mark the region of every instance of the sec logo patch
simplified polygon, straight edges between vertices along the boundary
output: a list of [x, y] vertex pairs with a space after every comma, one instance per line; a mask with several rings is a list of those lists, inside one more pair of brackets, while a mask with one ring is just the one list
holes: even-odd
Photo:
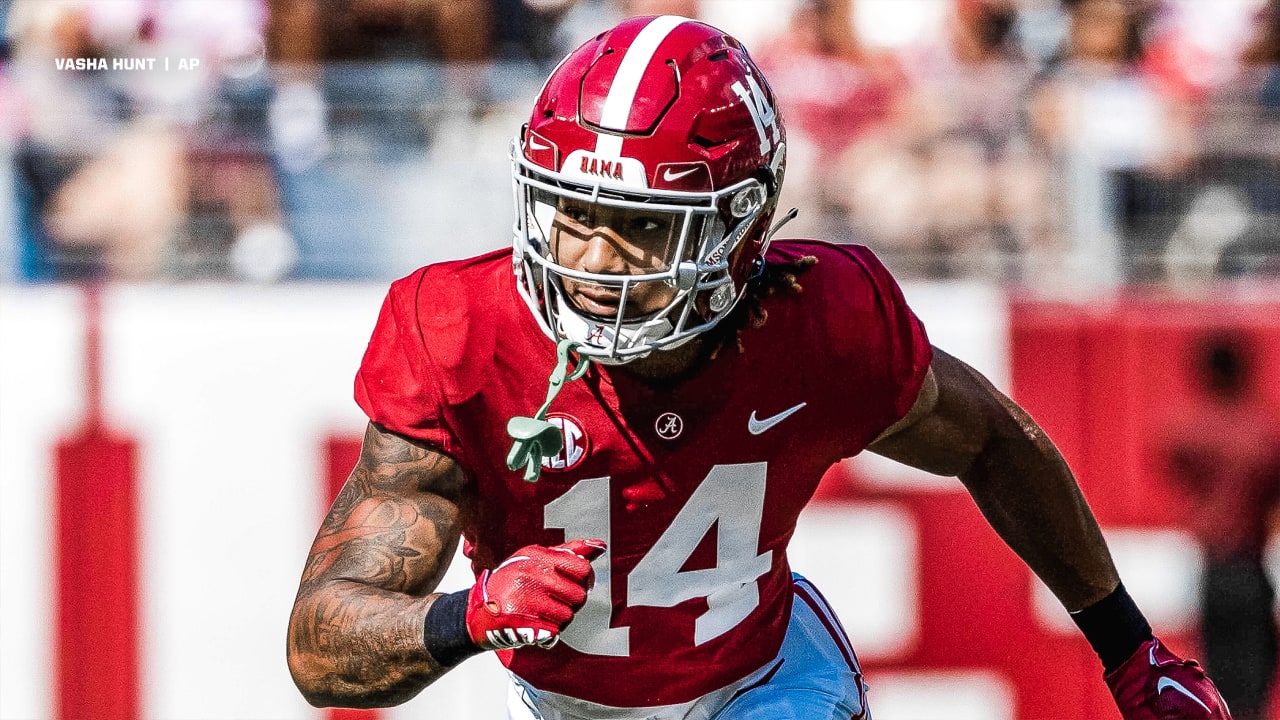
[[566, 414], [552, 413], [547, 416], [546, 420], [560, 429], [563, 440], [563, 446], [560, 452], [553, 456], [544, 457], [541, 464], [544, 469], [555, 471], [562, 471], [574, 468], [586, 457], [589, 451], [589, 440], [579, 421], [575, 418]]

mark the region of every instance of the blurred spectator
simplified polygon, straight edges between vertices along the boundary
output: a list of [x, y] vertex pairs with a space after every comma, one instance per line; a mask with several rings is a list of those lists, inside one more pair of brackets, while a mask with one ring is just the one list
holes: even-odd
[[1268, 690], [1277, 667], [1277, 631], [1272, 609], [1275, 592], [1262, 562], [1272, 513], [1280, 500], [1280, 432], [1276, 410], [1259, 400], [1254, 372], [1258, 352], [1246, 334], [1220, 331], [1202, 338], [1195, 348], [1191, 364], [1198, 400], [1171, 416], [1160, 439], [1161, 465], [1183, 502], [1176, 506], [1187, 510], [1183, 522], [1195, 535], [1205, 552], [1206, 564], [1201, 586], [1201, 630], [1207, 667], [1214, 677], [1236, 720], [1263, 720], [1266, 711]]
[[579, 4], [579, 0], [492, 0], [494, 8], [494, 36], [497, 58], [507, 61], [532, 60], [549, 71], [561, 57], [578, 44], [562, 36], [561, 27], [567, 15]]
[[[192, 150], [203, 140], [193, 131], [215, 94], [225, 62], [246, 46], [251, 68], [262, 69], [259, 0], [229, 0], [214, 5], [193, 0], [152, 3], [139, 0], [97, 4], [83, 0], [16, 0], [9, 18], [14, 42], [13, 78], [28, 111], [16, 159], [21, 216], [24, 277], [35, 280], [61, 280], [91, 277], [148, 278], [181, 273], [200, 244], [188, 242]], [[153, 58], [152, 69], [60, 69], [57, 62], [73, 59], [111, 63], [116, 59]], [[249, 182], [232, 190], [233, 197], [251, 194], [261, 186]], [[216, 249], [224, 265], [229, 238]], [[196, 58], [198, 64], [178, 69], [178, 61]]]
[[[274, 85], [267, 122], [284, 209], [301, 254], [295, 275], [306, 278], [355, 279], [393, 276], [405, 234], [393, 228], [389, 182], [407, 167], [425, 163], [430, 129], [437, 120], [428, 114], [443, 103], [445, 76], [439, 60], [474, 63], [487, 58], [491, 17], [485, 0], [411, 3], [405, 0], [269, 0], [268, 57], [274, 64]], [[477, 96], [481, 71], [471, 67], [452, 76], [460, 101]]]
[[1248, 199], [1250, 222], [1238, 238], [1225, 246], [1217, 266], [1220, 275], [1234, 277], [1247, 274], [1280, 277], [1280, 0], [1269, 0], [1256, 14], [1251, 36], [1241, 55], [1241, 75], [1236, 110], [1251, 121], [1245, 128], [1233, 127], [1233, 136], [1246, 138], [1251, 150], [1248, 156], [1249, 172], [1242, 177], [1244, 194]]
[[1191, 129], [1185, 106], [1161, 91], [1161, 86], [1142, 64], [1146, 31], [1154, 6], [1139, 0], [1063, 0], [1069, 15], [1069, 34], [1061, 55], [1052, 60], [1040, 82], [1033, 108], [1035, 127], [1048, 148], [1057, 158], [1058, 182], [1064, 192], [1055, 193], [1064, 206], [1055, 209], [1061, 216], [1070, 248], [1067, 260], [1068, 275], [1081, 281], [1105, 286], [1119, 283], [1127, 272], [1139, 272], [1132, 265], [1152, 263], [1144, 251], [1128, 256], [1122, 244], [1117, 209], [1125, 205], [1118, 179], [1122, 173], [1138, 171], [1158, 178], [1181, 169], [1193, 151]]
[[1013, 0], [952, 0], [942, 41], [906, 56], [912, 91], [909, 120], [913, 149], [920, 161], [922, 238], [929, 274], [936, 276], [975, 276], [995, 279], [1012, 278], [1018, 253], [1034, 253], [1048, 242], [1043, 199], [1048, 196], [1045, 159], [1028, 144], [1026, 109], [1036, 68], [1022, 52], [1014, 36], [1019, 11]]
[[[682, 14], [728, 25], [744, 6], [730, 0], [114, 0], [0, 0], [13, 57], [0, 74], [0, 154], [11, 156], [0, 190], [17, 203], [0, 203], [0, 223], [18, 224], [16, 248], [0, 249], [0, 267], [27, 279], [66, 279], [90, 276], [382, 279], [437, 259], [468, 255], [502, 243], [508, 220], [486, 209], [509, 204], [505, 143], [521, 121], [522, 100], [534, 94], [549, 63], [621, 14]], [[929, 0], [939, 10], [910, 37], [892, 34], [860, 0], [763, 0], [750, 6], [759, 39], [751, 47], [772, 81], [789, 125], [788, 177], [783, 204], [807, 208], [787, 234], [816, 234], [872, 244], [898, 271], [910, 275], [1024, 279], [1032, 284], [1210, 278], [1280, 274], [1280, 81], [1278, 0], [1262, 1], [1248, 45], [1241, 49], [1247, 14], [1229, 17], [1230, 42], [1205, 29], [1192, 48], [1188, 28], [1208, 11], [1159, 0], [1061, 0], [1061, 14], [1017, 0]], [[55, 57], [201, 56], [202, 71], [180, 74], [56, 70]], [[1066, 40], [1042, 70], [1020, 48], [1052, 46], [1060, 34]], [[1227, 82], [1220, 59], [1238, 56], [1244, 69]], [[1213, 73], [1196, 63], [1212, 44]]]
[[273, 21], [270, 39], [272, 57], [287, 63], [338, 62], [400, 59], [429, 60], [450, 63], [473, 63], [500, 60], [556, 61], [568, 49], [556, 44], [558, 23], [578, 4], [580, 0], [269, 0]]
[[1201, 103], [1199, 159], [1180, 189], [1186, 201], [1172, 210], [1180, 212], [1166, 251], [1166, 277], [1175, 283], [1206, 282], [1217, 278], [1280, 277], [1280, 47], [1280, 2], [1270, 0], [1255, 12], [1242, 42], [1234, 47], [1239, 56], [1235, 71]]
[[0, 281], [6, 282], [20, 279], [19, 254], [19, 242], [20, 228], [18, 220], [17, 187], [14, 178], [16, 145], [19, 136], [20, 106], [17, 91], [10, 80], [8, 18], [11, 0], [0, 0], [0, 108], [5, 108], [0, 114]]
[[10, 9], [7, 26], [12, 40], [13, 63], [8, 68], [21, 102], [17, 105], [24, 117], [15, 157], [20, 226], [19, 253], [22, 276], [33, 281], [81, 277], [96, 274], [106, 250], [98, 241], [87, 247], [56, 237], [45, 224], [45, 214], [53, 204], [59, 188], [95, 155], [100, 154], [123, 126], [125, 115], [122, 100], [106, 82], [101, 71], [56, 71], [54, 58], [101, 57], [107, 53], [92, 35], [89, 10], [83, 3], [17, 0]]
[[[554, 28], [575, 3], [563, 0], [271, 0], [270, 57], [276, 64], [275, 88], [268, 120], [283, 204], [301, 252], [297, 276], [315, 278], [386, 278], [406, 272], [426, 261], [470, 254], [502, 238], [469, 236], [469, 225], [500, 192], [503, 208], [509, 203], [507, 182], [497, 175], [483, 188], [472, 188], [471, 203], [441, 202], [440, 186], [453, 193], [476, 177], [477, 161], [475, 147], [497, 147], [502, 155], [519, 121], [506, 116], [499, 100], [535, 94], [543, 71], [537, 66], [560, 56]], [[501, 137], [489, 137], [495, 112], [503, 127]]]
[[1267, 0], [1266, 4], [1257, 11], [1251, 37], [1240, 58], [1245, 71], [1244, 85], [1252, 95], [1256, 105], [1264, 110], [1268, 120], [1280, 120], [1280, 0]]
[[183, 159], [186, 184], [182, 189], [187, 215], [176, 234], [162, 272], [168, 278], [238, 278], [258, 280], [276, 280], [289, 272], [296, 260], [296, 243], [285, 230], [268, 148], [265, 119], [270, 80], [266, 59], [267, 4], [265, 0], [228, 0], [215, 4], [193, 0], [172, 0], [166, 12], [156, 17], [159, 50], [177, 57], [198, 49], [205, 68], [204, 83], [191, 110], [176, 117], [185, 144]]
[[798, 205], [808, 208], [788, 231], [847, 240], [910, 236], [900, 225], [906, 218], [894, 212], [901, 181], [910, 181], [911, 169], [900, 163], [895, 122], [900, 115], [905, 83], [900, 66], [888, 53], [865, 47], [855, 27], [854, 0], [802, 0], [791, 18], [789, 30], [754, 54], [762, 71], [768, 76], [788, 126], [788, 176], [781, 201], [783, 208]]
[[410, 2], [406, 0], [269, 0], [270, 13], [269, 48], [271, 58], [289, 63], [360, 61], [391, 59], [432, 59], [473, 63], [490, 57], [493, 19], [489, 0], [469, 0]]
[[619, 5], [623, 16], [676, 15], [696, 19], [700, 19], [700, 0], [619, 0]]

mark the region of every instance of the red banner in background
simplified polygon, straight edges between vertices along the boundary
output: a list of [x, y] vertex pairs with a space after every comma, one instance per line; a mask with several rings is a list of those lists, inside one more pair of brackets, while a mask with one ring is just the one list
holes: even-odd
[[[1280, 406], [1280, 305], [1221, 306], [1190, 303], [1131, 300], [1104, 307], [1016, 302], [1011, 312], [1010, 363], [1012, 394], [1038, 420], [1069, 460], [1102, 526], [1161, 530], [1176, 526], [1175, 499], [1154, 462], [1153, 438], [1174, 407], [1191, 398], [1195, 385], [1190, 359], [1199, 340], [1213, 330], [1235, 330], [1249, 339], [1256, 353], [1258, 390]], [[873, 688], [877, 671], [991, 671], [1011, 681], [1017, 695], [1016, 717], [1031, 720], [1062, 718], [1119, 719], [1101, 676], [1101, 666], [1082, 636], [1049, 626], [1034, 607], [1030, 572], [990, 529], [967, 494], [888, 488], [881, 482], [869, 483], [846, 464], [828, 474], [818, 502], [889, 502], [909, 510], [919, 535], [920, 642], [907, 654], [889, 659], [863, 658]], [[1197, 638], [1191, 633], [1156, 627], [1164, 639], [1187, 655], [1202, 655]]]
[[55, 556], [57, 569], [56, 717], [62, 720], [136, 720], [139, 716], [137, 523], [136, 490], [137, 478], [137, 445], [132, 439], [110, 434], [100, 427], [91, 427], [60, 441], [55, 452], [57, 523]]
[[1170, 489], [1157, 464], [1157, 435], [1175, 412], [1197, 400], [1195, 353], [1200, 342], [1211, 334], [1230, 332], [1246, 340], [1254, 360], [1252, 390], [1273, 407], [1280, 407], [1280, 303], [1245, 303], [1223, 304], [1138, 298], [1100, 307], [1022, 302], [1011, 305], [1011, 375], [1013, 395], [1053, 437], [1075, 472], [1103, 526], [1167, 526], [1176, 523]]
[[[1230, 337], [1242, 343], [1250, 360], [1248, 393], [1275, 409], [1280, 405], [1280, 303], [1128, 296], [1109, 304], [1093, 305], [1016, 302], [1011, 307], [1011, 380], [1013, 396], [1038, 420], [1064, 453], [1102, 526], [1157, 530], [1174, 528], [1191, 533], [1179, 511], [1186, 504], [1166, 471], [1163, 440], [1173, 418], [1188, 408], [1205, 407], [1202, 350], [1209, 337]], [[1205, 658], [1195, 631], [1199, 619], [1191, 619], [1192, 633], [1180, 638], [1157, 624], [1156, 631], [1184, 654]], [[1280, 704], [1273, 696], [1271, 718], [1280, 717]]]
[[85, 289], [85, 328], [84, 381], [87, 392], [85, 416], [80, 427], [59, 440], [55, 448], [54, 471], [56, 485], [54, 549], [56, 576], [55, 716], [61, 720], [134, 720], [141, 717], [139, 695], [138, 594], [138, 441], [108, 428], [104, 420], [102, 397], [101, 301], [99, 287], [91, 286]]

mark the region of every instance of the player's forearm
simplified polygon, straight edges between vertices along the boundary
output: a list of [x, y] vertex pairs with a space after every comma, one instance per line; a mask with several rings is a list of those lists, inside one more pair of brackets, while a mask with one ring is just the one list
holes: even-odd
[[[991, 525], [1056, 595], [1099, 658], [1106, 672], [1114, 671], [1154, 638], [1149, 624], [1120, 581], [1098, 525], [1063, 458], [1030, 417], [1020, 410], [1012, 414], [1010, 423], [1001, 422], [968, 469], [960, 476]], [[1128, 697], [1121, 706], [1136, 701]]]
[[1072, 474], [1057, 449], [1026, 412], [1007, 401], [1011, 411], [1006, 420], [995, 423], [977, 456], [960, 477], [991, 526], [1046, 584], [1070, 611], [1078, 610], [1100, 600], [1117, 587], [1119, 578], [1099, 527]]
[[383, 590], [355, 582], [336, 580], [303, 590], [295, 604], [289, 627], [288, 660], [293, 680], [308, 702], [315, 706], [384, 707], [405, 702], [450, 669], [432, 658], [424, 643], [424, 618], [437, 595], [418, 597]]

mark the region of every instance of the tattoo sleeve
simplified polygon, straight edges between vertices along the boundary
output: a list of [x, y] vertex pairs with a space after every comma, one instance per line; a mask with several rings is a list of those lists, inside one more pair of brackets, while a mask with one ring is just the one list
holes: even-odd
[[378, 707], [403, 703], [449, 669], [431, 658], [423, 643], [424, 615], [436, 596], [431, 593], [445, 573], [459, 541], [459, 499], [465, 476], [450, 457], [370, 425], [366, 431], [360, 459], [323, 522], [308, 555], [288, 627], [288, 660], [293, 679], [309, 702], [316, 706]]

